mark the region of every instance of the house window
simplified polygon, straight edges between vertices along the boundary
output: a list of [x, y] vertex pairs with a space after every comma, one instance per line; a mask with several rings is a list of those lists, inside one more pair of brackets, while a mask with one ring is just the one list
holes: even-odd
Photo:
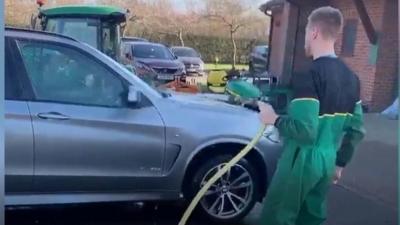
[[352, 56], [354, 55], [354, 51], [357, 34], [357, 30], [358, 20], [356, 19], [349, 19], [345, 21], [345, 24], [343, 30], [342, 45], [341, 54], [344, 56]]

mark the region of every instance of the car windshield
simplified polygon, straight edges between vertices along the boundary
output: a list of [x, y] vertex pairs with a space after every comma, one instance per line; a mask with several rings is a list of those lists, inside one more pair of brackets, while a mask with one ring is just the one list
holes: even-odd
[[172, 54], [168, 49], [167, 47], [162, 46], [158, 45], [140, 44], [136, 44], [132, 46], [133, 50], [133, 56], [139, 58], [143, 58], [162, 59], [173, 60], [174, 58]]
[[95, 48], [99, 48], [98, 38], [99, 30], [99, 25], [100, 21], [96, 19], [82, 18], [50, 18], [47, 22], [45, 30], [50, 32], [59, 33], [76, 39], [80, 41], [88, 44]]
[[[95, 48], [99, 49], [106, 54], [115, 59], [118, 53], [117, 51], [119, 43], [119, 25], [115, 23], [111, 22], [101, 22], [97, 19], [85, 18], [50, 18], [47, 23], [45, 29], [46, 31], [58, 33], [74, 38], [80, 41], [88, 44]], [[99, 42], [99, 37], [101, 33], [101, 42]], [[100, 22], [102, 28], [100, 33]]]
[[194, 49], [188, 48], [173, 48], [172, 50], [176, 56], [181, 57], [199, 57], [199, 55]]

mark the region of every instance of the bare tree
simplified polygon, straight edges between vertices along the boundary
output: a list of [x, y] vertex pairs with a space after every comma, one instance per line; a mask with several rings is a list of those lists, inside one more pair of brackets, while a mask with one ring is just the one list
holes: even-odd
[[123, 37], [125, 37], [127, 32], [128, 32], [128, 28], [130, 23], [134, 23], [139, 20], [143, 18], [137, 15], [138, 14], [132, 13], [128, 8], [127, 10], [127, 16], [126, 14], [127, 21], [124, 23], [120, 25], [121, 32]]
[[164, 35], [170, 35], [175, 36], [178, 40], [181, 46], [185, 46], [184, 36], [188, 33], [190, 33], [191, 29], [198, 19], [197, 15], [191, 15], [187, 12], [182, 12], [175, 10], [174, 6], [170, 0], [157, 0], [155, 5], [152, 6], [153, 12], [154, 12], [151, 18], [153, 21], [153, 26], [157, 28], [157, 33]]
[[203, 16], [205, 19], [218, 22], [222, 24], [228, 29], [230, 38], [232, 43], [232, 69], [235, 69], [237, 56], [237, 48], [235, 38], [236, 33], [241, 29], [251, 24], [250, 8], [246, 6], [247, 1], [243, 0], [205, 0], [205, 7], [203, 11]]
[[186, 27], [184, 27], [184, 21], [181, 20], [183, 19], [178, 19], [180, 16], [174, 9], [170, 1], [168, 0], [159, 0], [158, 3], [157, 7], [160, 7], [157, 14], [152, 17], [155, 19], [159, 29], [158, 33], [163, 34], [176, 36], [179, 41], [181, 46], [185, 45], [183, 38], [184, 29], [186, 29]]
[[6, 0], [5, 3], [5, 21], [7, 25], [17, 26], [22, 27], [29, 27], [31, 24], [32, 15], [33, 13], [37, 13], [37, 6], [35, 2], [36, 1], [22, 1]]

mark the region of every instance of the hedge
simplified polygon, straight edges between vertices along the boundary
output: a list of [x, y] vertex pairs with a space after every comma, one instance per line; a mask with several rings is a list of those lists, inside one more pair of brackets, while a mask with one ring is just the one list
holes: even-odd
[[[232, 50], [233, 52], [232, 43], [230, 38], [222, 37], [202, 36], [188, 35], [184, 35], [183, 39], [186, 46], [191, 47], [197, 50], [202, 56], [203, 61], [206, 63], [214, 63], [217, 56], [220, 64], [232, 64]], [[240, 39], [238, 38], [235, 40], [237, 48], [237, 56], [236, 60], [237, 64], [247, 64], [249, 59], [249, 55], [252, 48], [257, 45], [264, 45], [268, 44], [264, 41], [252, 39]], [[143, 37], [155, 42], [159, 42], [171, 46], [180, 46], [180, 41], [176, 35], [163, 34], [165, 35], [157, 35], [157, 38], [152, 35], [149, 37]], [[25, 27], [19, 24], [13, 24], [14, 27]]]

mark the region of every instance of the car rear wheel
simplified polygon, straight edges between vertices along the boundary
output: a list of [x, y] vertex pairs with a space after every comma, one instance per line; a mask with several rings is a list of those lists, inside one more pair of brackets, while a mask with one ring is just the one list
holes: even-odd
[[[197, 209], [208, 218], [216, 222], [225, 223], [237, 222], [247, 215], [256, 203], [259, 187], [256, 174], [254, 167], [250, 165], [246, 159], [241, 159], [238, 163], [233, 166], [227, 173], [214, 184], [210, 188], [203, 197], [198, 205]], [[225, 155], [223, 156], [213, 157], [200, 166], [195, 175], [192, 183], [193, 197], [201, 187], [219, 170], [230, 160], [231, 160], [233, 156]]]

